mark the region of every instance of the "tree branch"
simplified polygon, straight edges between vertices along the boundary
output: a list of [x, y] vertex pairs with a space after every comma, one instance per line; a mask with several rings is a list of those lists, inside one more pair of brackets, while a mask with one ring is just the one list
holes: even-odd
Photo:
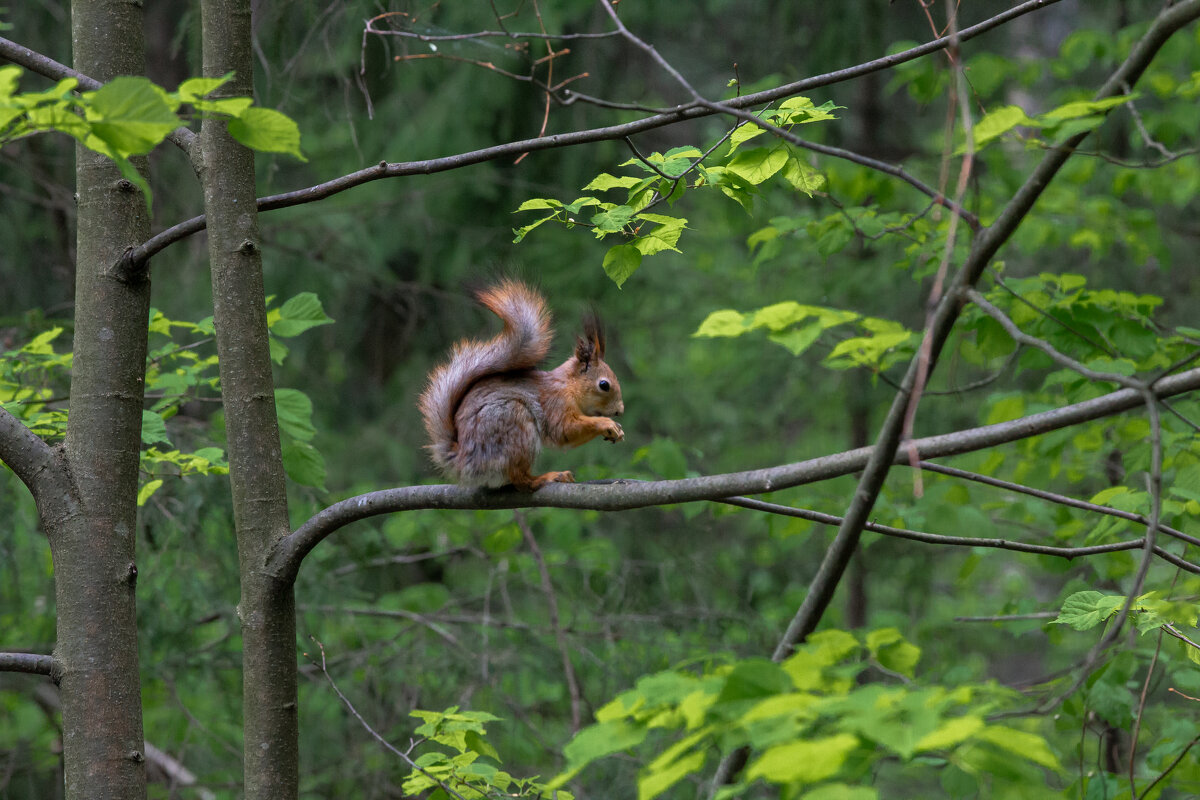
[[[870, 459], [865, 468], [843, 524], [829, 549], [805, 598], [776, 649], [775, 658], [780, 659], [816, 628], [856, 547], [863, 525], [873, 506], [890, 467], [894, 463], [906, 411], [920, 366], [919, 359], [914, 358], [882, 426]], [[947, 338], [961, 311], [961, 291], [972, 287], [1003, 244], [1010, 238], [1046, 187], [1090, 131], [1077, 134], [1047, 154], [1004, 208], [994, 223], [978, 236], [952, 286], [938, 305], [928, 328], [930, 373]], [[1134, 85], [1159, 49], [1174, 32], [1200, 16], [1200, 0], [1185, 0], [1166, 9], [1157, 17], [1129, 55], [1096, 94], [1095, 99], [1111, 97]], [[1153, 543], [1153, 525], [1146, 538], [1148, 547]], [[1142, 396], [1134, 390], [1127, 390], [1137, 399]]]
[[30, 653], [8, 652], [0, 652], [0, 672], [14, 672], [52, 676], [55, 666], [54, 656]]
[[[943, 535], [867, 522], [863, 529], [890, 537], [946, 546], [981, 547], [1050, 556], [1072, 560], [1079, 557], [1146, 548], [1146, 537], [1126, 541], [1079, 547], [1070, 547], [1034, 544], [1005, 539]], [[830, 514], [742, 497], [720, 499], [716, 502], [778, 515], [804, 519], [827, 525], [840, 525], [845, 518]], [[1200, 574], [1200, 566], [1180, 559], [1156, 547], [1152, 551], [1171, 563], [1192, 574]]]
[[67, 470], [57, 451], [35, 434], [10, 412], [0, 406], [0, 461], [8, 466], [29, 489], [39, 509], [39, 513], [44, 524], [54, 521], [61, 521], [66, 515], [78, 512], [78, 502]]
[[[323, 539], [351, 522], [382, 514], [415, 509], [505, 509], [531, 507], [551, 507], [615, 511], [684, 502], [719, 500], [738, 495], [775, 491], [857, 472], [868, 462], [874, 448], [866, 447], [791, 464], [758, 470], [668, 481], [635, 482], [619, 481], [607, 484], [552, 484], [531, 495], [510, 490], [487, 490], [448, 485], [427, 485], [393, 488], [360, 495], [335, 503], [315, 515], [275, 546], [267, 561], [266, 572], [279, 580], [293, 581], [305, 555]], [[1122, 389], [1104, 396], [1008, 422], [915, 440], [912, 444], [923, 458], [943, 457], [975, 451], [1137, 408], [1145, 402], [1138, 390]], [[1159, 381], [1152, 390], [1161, 398], [1200, 389], [1200, 367]], [[893, 449], [892, 463], [907, 463], [907, 457], [897, 458]]]
[[[1145, 516], [1055, 493], [992, 477], [926, 461], [922, 461], [918, 464], [921, 469], [1032, 496], [1065, 506], [1107, 515], [1148, 526], [1151, 522]], [[1200, 546], [1200, 539], [1172, 527], [1159, 524], [1159, 531], [1192, 545]]]
[[[98, 89], [104, 84], [97, 80], [55, 60], [3, 37], [0, 37], [0, 57], [8, 60], [42, 76], [56, 80], [71, 78], [77, 79], [80, 89], [90, 91]], [[167, 139], [188, 153], [195, 139], [195, 133], [186, 127], [181, 126], [168, 135]]]
[[[680, 122], [711, 116], [719, 112], [704, 103], [690, 102], [633, 122], [512, 142], [450, 156], [419, 161], [391, 163], [384, 162], [310, 187], [257, 199], [258, 211], [267, 211], [317, 201], [375, 180], [421, 174], [432, 174], [525, 153], [618, 139]], [[946, 48], [952, 37], [941, 37], [908, 50], [843, 69], [728, 100], [722, 105], [732, 109], [745, 109], [772, 102], [809, 90], [842, 82], [886, 69]], [[205, 228], [206, 218], [202, 215], [179, 223], [161, 232], [125, 255], [128, 268], [136, 268], [162, 249]], [[958, 32], [957, 41], [966, 41], [1025, 14], [1053, 4], [1060, 0], [1028, 0], [1014, 8]]]

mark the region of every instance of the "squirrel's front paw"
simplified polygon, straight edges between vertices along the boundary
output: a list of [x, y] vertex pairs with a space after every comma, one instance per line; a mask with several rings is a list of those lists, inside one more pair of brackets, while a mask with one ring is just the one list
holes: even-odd
[[603, 438], [607, 441], [616, 442], [623, 440], [624, 436], [623, 430], [620, 424], [610, 419], [606, 419], [606, 424], [602, 434]]

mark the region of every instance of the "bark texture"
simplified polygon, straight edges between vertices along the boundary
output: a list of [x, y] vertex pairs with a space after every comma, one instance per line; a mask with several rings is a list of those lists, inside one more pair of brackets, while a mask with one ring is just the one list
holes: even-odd
[[[78, 210], [74, 358], [64, 471], [77, 504], [63, 501], [62, 492], [37, 497], [53, 555], [58, 619], [56, 673], [62, 696], [65, 797], [101, 800], [146, 797], [136, 617], [135, 521], [150, 286], [146, 270], [120, 277], [114, 268], [124, 251], [145, 240], [150, 230], [144, 199], [108, 159], [77, 146], [76, 171]], [[141, 4], [76, 0], [72, 5], [74, 68], [103, 81], [121, 74], [142, 74], [144, 70]]]
[[[201, 174], [208, 227], [216, 335], [228, 442], [228, 455], [241, 578], [239, 613], [243, 632], [243, 667], [245, 798], [296, 798], [298, 790], [297, 685], [294, 596], [291, 582], [278, 580], [265, 573], [266, 554], [289, 533], [284, 473], [274, 397], [255, 195], [254, 154], [229, 136], [223, 121], [206, 119], [201, 132]], [[235, 79], [221, 89], [222, 95], [252, 96], [251, 10], [248, 0], [202, 0], [201, 9], [203, 32], [203, 74], [212, 78], [234, 71]]]

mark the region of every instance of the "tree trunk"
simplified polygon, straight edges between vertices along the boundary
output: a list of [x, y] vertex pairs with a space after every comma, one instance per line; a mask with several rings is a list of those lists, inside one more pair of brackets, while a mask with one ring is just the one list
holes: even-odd
[[[96, 800], [146, 796], [135, 598], [135, 523], [150, 288], [148, 272], [117, 277], [114, 267], [124, 250], [148, 238], [149, 220], [143, 196], [120, 173], [110, 160], [77, 145], [76, 174], [78, 213], [74, 354], [65, 455], [78, 507], [64, 517], [46, 518], [44, 498], [38, 498], [54, 559], [57, 611], [57, 677], [61, 689], [66, 797]], [[72, 5], [72, 29], [75, 69], [100, 79], [144, 72], [141, 4], [77, 0]]]
[[[291, 582], [271, 578], [263, 570], [271, 546], [289, 533], [285, 480], [274, 399], [259, 235], [255, 206], [254, 154], [229, 136], [224, 121], [208, 119], [202, 126], [202, 177], [212, 277], [214, 311], [242, 589], [239, 610], [243, 635], [243, 669], [245, 797], [286, 800], [298, 794], [297, 685], [294, 596]], [[203, 74], [212, 78], [234, 71], [235, 78], [219, 90], [222, 96], [252, 96], [251, 10], [249, 0], [202, 0], [201, 9], [203, 32]]]

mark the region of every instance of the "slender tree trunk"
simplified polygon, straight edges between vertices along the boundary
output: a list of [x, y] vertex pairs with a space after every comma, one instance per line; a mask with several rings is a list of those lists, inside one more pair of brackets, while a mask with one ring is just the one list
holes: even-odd
[[[66, 797], [93, 800], [140, 798], [146, 795], [135, 600], [135, 520], [150, 288], [148, 273], [118, 276], [113, 268], [124, 250], [148, 238], [149, 222], [144, 199], [108, 159], [77, 146], [76, 163], [78, 214], [74, 356], [65, 454], [78, 505], [74, 513], [43, 520], [53, 552], [57, 609], [57, 675], [62, 697]], [[74, 68], [102, 80], [144, 72], [141, 4], [76, 0], [72, 5]]]
[[[259, 235], [255, 206], [254, 154], [229, 136], [224, 121], [206, 120], [202, 129], [202, 175], [213, 288], [214, 314], [228, 442], [228, 454], [242, 588], [239, 610], [243, 635], [243, 669], [245, 797], [287, 800], [298, 794], [297, 684], [293, 583], [272, 578], [263, 571], [270, 546], [289, 533], [284, 473], [274, 399]], [[252, 96], [251, 10], [249, 0], [201, 0], [204, 76], [217, 77], [233, 71], [236, 78], [221, 89], [224, 95]]]

